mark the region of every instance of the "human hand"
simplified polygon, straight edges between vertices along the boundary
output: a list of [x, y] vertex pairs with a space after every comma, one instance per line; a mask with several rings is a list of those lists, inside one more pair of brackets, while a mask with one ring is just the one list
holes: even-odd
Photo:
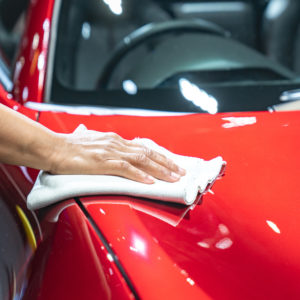
[[92, 174], [115, 175], [128, 178], [137, 181], [149, 184], [154, 183], [154, 177], [169, 182], [174, 182], [179, 180], [181, 176], [185, 175], [185, 170], [176, 165], [173, 161], [167, 158], [163, 155], [139, 144], [133, 141], [127, 140], [114, 133], [106, 133], [88, 130], [76, 132], [72, 134], [57, 134], [57, 141], [51, 159], [51, 167], [49, 171], [54, 174]]

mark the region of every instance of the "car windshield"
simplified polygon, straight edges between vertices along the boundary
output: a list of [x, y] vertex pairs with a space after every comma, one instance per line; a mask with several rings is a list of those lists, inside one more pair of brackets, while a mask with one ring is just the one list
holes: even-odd
[[207, 1], [193, 0], [185, 1], [161, 0], [63, 0], [60, 8], [54, 68], [51, 92], [51, 101], [58, 103], [63, 102], [121, 107], [142, 108], [158, 110], [205, 112], [212, 113], [228, 111], [264, 110], [280, 101], [280, 97], [284, 91], [299, 87], [300, 57], [297, 53], [297, 32], [300, 1], [277, 1]]

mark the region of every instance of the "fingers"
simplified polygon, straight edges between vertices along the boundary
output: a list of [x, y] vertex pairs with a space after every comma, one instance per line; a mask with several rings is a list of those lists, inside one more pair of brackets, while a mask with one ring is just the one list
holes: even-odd
[[105, 173], [105, 174], [110, 175], [116, 175], [130, 179], [136, 181], [148, 184], [153, 184], [155, 181], [153, 177], [145, 172], [139, 169], [132, 165], [128, 162], [123, 160], [111, 160], [107, 162], [107, 167]]
[[[144, 146], [122, 138], [117, 135], [112, 135], [111, 137], [114, 141], [118, 143], [118, 151], [122, 160], [129, 162], [133, 166], [137, 169], [141, 170], [147, 174], [159, 179], [171, 182], [174, 182], [179, 180], [181, 176], [185, 175], [185, 170], [181, 168], [177, 165], [170, 159], [159, 153], [151, 149]], [[126, 174], [123, 175], [126, 177]], [[134, 171], [133, 169], [130, 170]]]
[[151, 149], [144, 147], [142, 147], [142, 152], [150, 159], [158, 164], [163, 166], [169, 170], [176, 173], [180, 175], [185, 175], [185, 170], [181, 168], [170, 159], [159, 153]]
[[181, 176], [163, 165], [156, 162], [142, 152], [140, 153], [131, 153], [126, 156], [126, 160], [132, 165], [156, 178], [167, 181], [172, 182], [178, 181], [179, 180]]
[[[124, 139], [116, 133], [102, 133], [94, 131], [87, 131], [82, 134], [79, 131], [77, 135], [67, 136], [71, 139], [68, 144], [71, 148], [68, 153], [68, 157], [80, 157], [74, 165], [74, 159], [72, 159], [71, 167], [67, 167], [68, 170], [63, 170], [62, 172], [74, 173], [78, 172], [83, 174], [102, 174], [122, 176], [133, 180], [149, 184], [154, 183], [155, 178], [171, 182], [177, 181], [185, 174], [185, 170], [176, 165], [173, 161], [162, 154], [135, 142]], [[75, 153], [69, 155], [72, 151]]]

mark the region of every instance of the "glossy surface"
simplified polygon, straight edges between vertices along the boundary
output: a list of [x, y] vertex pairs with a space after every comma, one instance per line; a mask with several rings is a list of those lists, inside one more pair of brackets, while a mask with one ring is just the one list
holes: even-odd
[[32, 186], [24, 176], [20, 168], [6, 165], [0, 164], [0, 279], [0, 299], [18, 299], [26, 286], [28, 275], [28, 263], [33, 256], [36, 249], [36, 243], [40, 241], [41, 235], [35, 213], [27, 210], [26, 205], [26, 195]]
[[[70, 116], [63, 114], [41, 113], [41, 121], [50, 126], [54, 123], [52, 118], [56, 118], [56, 124], [64, 124], [63, 131], [71, 131], [79, 123], [84, 123], [89, 129], [108, 130], [115, 131], [128, 138], [139, 136], [148, 137], [177, 153], [202, 157], [207, 159], [219, 154], [228, 162], [226, 176], [216, 183], [213, 190], [214, 194], [205, 195], [202, 204], [190, 211], [181, 219], [184, 209], [180, 207], [173, 207], [174, 212], [170, 212], [170, 206], [122, 197], [97, 197], [90, 200], [83, 200], [88, 210], [118, 255], [121, 262], [132, 279], [139, 294], [144, 299], [156, 299], [165, 294], [174, 299], [182, 299], [183, 295], [195, 299], [267, 299], [298, 298], [300, 294], [298, 281], [300, 274], [299, 230], [300, 226], [298, 215], [300, 209], [298, 181], [300, 166], [298, 158], [300, 121], [299, 112], [289, 113], [255, 113], [223, 114], [214, 116], [194, 115], [181, 117], [149, 118], [116, 116], [98, 117], [93, 116], [85, 117]], [[170, 132], [169, 128], [176, 128], [176, 132]]]
[[[176, 153], [201, 157], [208, 159], [221, 154], [228, 163], [225, 177], [216, 183], [211, 194], [207, 193], [198, 205], [190, 208], [128, 197], [100, 196], [81, 199], [83, 203], [116, 254], [141, 299], [299, 299], [300, 257], [299, 227], [300, 195], [298, 181], [299, 176], [300, 116], [297, 112], [271, 114], [266, 112], [167, 117], [85, 116], [64, 113], [40, 112], [22, 106], [27, 100], [43, 102], [49, 43], [49, 32], [54, 1], [41, 1], [31, 1], [26, 29], [14, 73], [14, 84], [13, 95], [9, 95], [0, 85], [0, 102], [59, 132], [71, 132], [82, 122], [91, 130], [114, 131], [126, 138], [147, 137]], [[10, 283], [12, 288], [17, 283], [17, 291], [22, 293], [22, 284], [29, 283], [23, 299], [130, 299], [132, 295], [120, 272], [89, 221], [72, 199], [37, 213], [43, 228], [38, 225], [35, 214], [25, 210], [25, 199], [37, 175], [37, 171], [24, 168], [1, 165], [0, 171], [1, 185], [1, 197], [14, 208], [20, 204], [30, 222], [38, 246], [38, 250], [31, 265], [30, 279], [25, 275], [32, 252], [32, 246], [24, 228], [21, 232], [22, 244], [26, 251], [13, 261], [15, 276]], [[18, 220], [18, 228], [22, 228], [22, 221]]]
[[23, 103], [27, 102], [29, 100], [39, 102], [43, 101], [43, 96], [45, 84], [46, 69], [48, 56], [48, 51], [50, 35], [51, 20], [54, 1], [31, 1], [27, 15], [27, 20], [25, 28], [25, 32], [20, 45], [19, 54], [16, 63], [13, 76], [13, 81], [14, 85], [13, 90], [13, 95], [16, 101]]
[[32, 269], [31, 276], [23, 299], [27, 300], [44, 299], [42, 300], [63, 299], [132, 299], [132, 296], [125, 282], [114, 263], [111, 256], [99, 239], [91, 225], [77, 205], [74, 201], [69, 201], [48, 210], [44, 218], [43, 226], [44, 238], [38, 249], [33, 261], [31, 265]]

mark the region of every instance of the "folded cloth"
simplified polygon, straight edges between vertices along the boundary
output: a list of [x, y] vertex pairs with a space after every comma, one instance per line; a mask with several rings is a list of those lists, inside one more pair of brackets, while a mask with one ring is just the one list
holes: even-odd
[[220, 156], [208, 161], [199, 158], [177, 155], [159, 146], [151, 140], [147, 139], [135, 139], [135, 141], [163, 154], [171, 159], [177, 164], [186, 170], [186, 175], [182, 177], [178, 182], [170, 183], [156, 179], [155, 184], [147, 184], [136, 182], [132, 180], [117, 176], [99, 175], [54, 175], [41, 171], [38, 176], [33, 188], [27, 198], [27, 205], [30, 210], [38, 209], [65, 199], [68, 199], [76, 196], [97, 195], [102, 195], [106, 194], [115, 195], [127, 195], [146, 198], [179, 203], [190, 205], [196, 200], [198, 193], [204, 193], [223, 172], [226, 164]]

